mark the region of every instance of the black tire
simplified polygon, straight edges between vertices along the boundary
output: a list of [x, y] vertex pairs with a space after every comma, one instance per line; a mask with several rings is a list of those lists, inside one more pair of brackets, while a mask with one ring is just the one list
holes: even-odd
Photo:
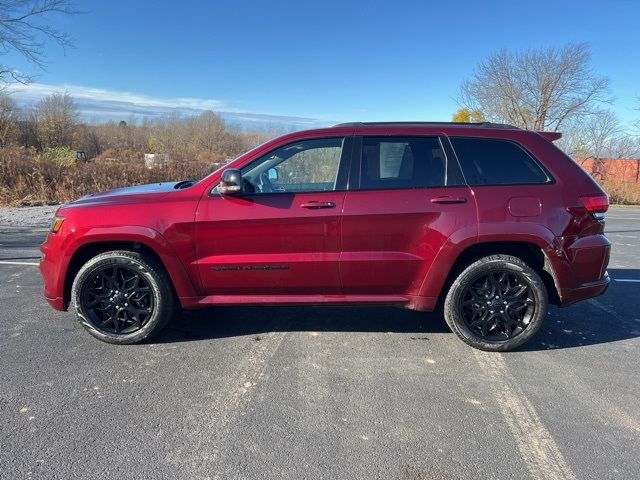
[[444, 318], [451, 329], [462, 341], [475, 348], [486, 351], [510, 351], [528, 342], [540, 329], [548, 310], [548, 296], [546, 288], [538, 273], [519, 258], [506, 255], [492, 255], [478, 260], [463, 270], [450, 287], [444, 303]]
[[139, 253], [130, 251], [109, 251], [94, 257], [81, 267], [74, 280], [71, 294], [78, 320], [91, 335], [105, 342], [115, 344], [132, 344], [140, 342], [156, 334], [164, 328], [174, 314], [176, 302], [168, 277], [163, 268], [151, 259]]

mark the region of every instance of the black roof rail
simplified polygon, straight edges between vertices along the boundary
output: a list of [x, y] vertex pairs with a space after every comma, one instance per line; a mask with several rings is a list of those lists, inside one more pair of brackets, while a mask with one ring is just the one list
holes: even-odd
[[520, 129], [517, 127], [512, 125], [499, 123], [487, 122], [456, 122], [434, 121], [390, 121], [388, 122], [350, 122], [333, 125], [333, 127], [365, 127], [369, 126], [373, 127], [380, 126], [444, 126], [467, 127], [485, 128], [508, 129]]

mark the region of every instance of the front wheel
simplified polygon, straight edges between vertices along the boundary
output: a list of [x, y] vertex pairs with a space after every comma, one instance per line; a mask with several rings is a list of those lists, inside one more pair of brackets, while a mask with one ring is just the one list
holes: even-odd
[[548, 298], [546, 288], [538, 273], [519, 258], [506, 255], [493, 255], [480, 259], [469, 266], [456, 278], [447, 294], [444, 307], [445, 319], [451, 330], [466, 343], [473, 347], [487, 351], [507, 351], [517, 348], [530, 340], [541, 327], [548, 308]]
[[91, 335], [105, 342], [117, 344], [130, 344], [137, 343], [159, 332], [167, 323], [173, 315], [175, 302], [168, 278], [161, 266], [156, 265], [154, 261], [137, 252], [125, 251], [111, 251], [99, 255], [89, 260], [78, 272], [72, 286], [72, 297], [78, 318], [82, 325]]

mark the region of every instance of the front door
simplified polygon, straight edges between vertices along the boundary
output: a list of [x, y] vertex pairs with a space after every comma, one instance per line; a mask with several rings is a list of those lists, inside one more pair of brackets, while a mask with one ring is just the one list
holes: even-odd
[[451, 149], [438, 137], [365, 137], [357, 139], [355, 152], [360, 152], [360, 167], [359, 184], [347, 193], [343, 213], [343, 251], [340, 264], [344, 294], [418, 295], [435, 257], [454, 233], [463, 231], [469, 237], [477, 236], [477, 216], [474, 198], [470, 189], [465, 185], [458, 165], [452, 153], [446, 154]]
[[339, 261], [341, 230], [340, 218], [343, 205], [351, 151], [351, 137], [340, 137], [296, 141], [281, 147], [251, 162], [241, 169], [244, 186], [242, 193], [233, 196], [219, 195], [215, 189], [199, 203], [195, 222], [198, 266], [206, 295], [300, 295], [340, 293]]

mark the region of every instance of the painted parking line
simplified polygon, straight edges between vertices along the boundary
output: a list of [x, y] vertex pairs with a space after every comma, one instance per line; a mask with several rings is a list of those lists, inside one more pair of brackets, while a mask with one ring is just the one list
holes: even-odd
[[34, 266], [38, 266], [39, 264], [40, 263], [32, 262], [26, 262], [8, 261], [0, 261], [0, 264], [9, 265], [21, 265]]
[[492, 389], [500, 411], [513, 435], [522, 458], [534, 479], [547, 480], [576, 480], [575, 475], [565, 459], [558, 445], [552, 435], [542, 422], [536, 410], [510, 373], [502, 354], [482, 352], [478, 350], [473, 351], [482, 369], [492, 385]]

